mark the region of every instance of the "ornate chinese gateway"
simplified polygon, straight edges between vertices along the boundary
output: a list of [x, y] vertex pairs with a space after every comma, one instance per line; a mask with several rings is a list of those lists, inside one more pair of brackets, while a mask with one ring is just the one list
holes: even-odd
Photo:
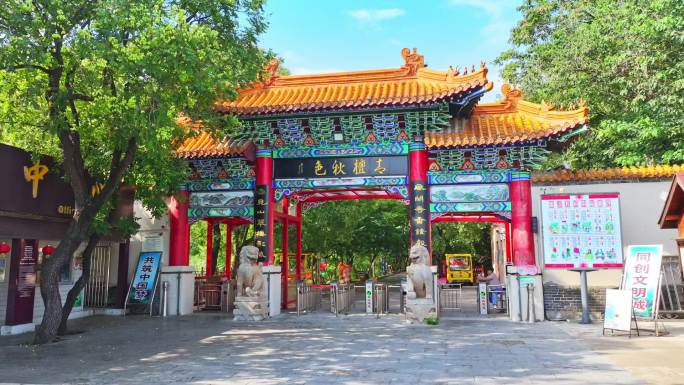
[[[174, 201], [171, 208], [171, 264], [188, 265], [188, 222], [199, 220], [221, 221], [230, 224], [254, 222], [257, 246], [266, 258], [267, 265], [273, 261], [273, 221], [296, 223], [298, 235], [297, 256], [301, 254], [301, 210], [328, 200], [380, 198], [400, 199], [410, 205], [411, 243], [430, 247], [430, 224], [439, 221], [461, 221], [475, 215], [506, 223], [511, 235], [510, 255], [514, 264], [521, 266], [536, 265], [532, 237], [530, 170], [546, 157], [552, 147], [584, 129], [588, 119], [588, 107], [582, 106], [564, 111], [544, 103], [536, 104], [524, 100], [519, 90], [506, 84], [501, 87], [503, 99], [493, 103], [479, 103], [480, 98], [493, 88], [484, 63], [477, 67], [440, 71], [427, 68], [421, 55], [414, 50], [402, 49], [403, 64], [398, 68], [299, 76], [277, 76], [277, 63], [272, 63], [266, 80], [241, 91], [236, 101], [221, 101], [216, 104], [220, 112], [237, 116], [243, 124], [239, 132], [220, 139], [201, 131], [178, 148], [177, 154], [188, 162], [189, 178], [182, 194], [187, 198]], [[297, 275], [301, 274], [301, 263], [297, 263]]]

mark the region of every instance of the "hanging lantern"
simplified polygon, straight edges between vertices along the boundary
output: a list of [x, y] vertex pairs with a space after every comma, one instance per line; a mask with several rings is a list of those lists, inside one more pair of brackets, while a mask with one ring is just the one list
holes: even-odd
[[47, 245], [42, 248], [42, 252], [44, 256], [49, 256], [53, 254], [56, 248], [51, 245]]
[[0, 254], [5, 254], [10, 252], [11, 250], [11, 249], [10, 245], [5, 242], [0, 242]]

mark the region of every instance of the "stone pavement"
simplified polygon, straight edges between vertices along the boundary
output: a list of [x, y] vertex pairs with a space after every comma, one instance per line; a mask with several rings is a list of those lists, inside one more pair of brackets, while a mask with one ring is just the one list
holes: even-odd
[[0, 337], [0, 382], [43, 383], [137, 384], [406, 384], [529, 384], [543, 383], [564, 384], [636, 384], [643, 383], [602, 355], [594, 352], [578, 338], [554, 323], [518, 324], [503, 320], [445, 319], [437, 326], [405, 324], [401, 315], [389, 315], [379, 319], [361, 314], [338, 317], [324, 313], [297, 316], [289, 314], [263, 322], [235, 322], [222, 315], [200, 314], [177, 318], [161, 319], [142, 316], [116, 317], [97, 316], [73, 324], [86, 332], [69, 336], [57, 343], [39, 347], [23, 345], [31, 336]]

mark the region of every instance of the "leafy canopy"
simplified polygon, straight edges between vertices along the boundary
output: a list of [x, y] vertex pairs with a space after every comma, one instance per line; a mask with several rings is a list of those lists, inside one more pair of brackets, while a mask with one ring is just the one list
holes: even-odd
[[545, 100], [566, 105], [585, 98], [591, 110], [591, 133], [577, 140], [559, 161], [565, 161], [576, 167], [599, 167], [684, 162], [684, 2], [677, 0], [528, 0], [519, 9], [523, 18], [513, 30], [511, 37], [512, 49], [501, 54], [497, 60], [499, 64], [504, 64], [503, 77], [520, 86], [528, 98], [537, 101]]
[[[101, 181], [107, 180], [112, 170], [113, 154], [126, 151], [131, 142], [135, 144], [135, 160], [126, 174], [126, 182], [137, 186], [136, 196], [152, 208], [163, 209], [161, 198], [181, 181], [183, 168], [173, 155], [174, 145], [194, 132], [176, 123], [180, 115], [202, 120], [208, 128], [231, 128], [236, 122], [214, 114], [210, 107], [217, 99], [235, 97], [236, 88], [256, 79], [267, 57], [257, 46], [257, 37], [265, 28], [261, 0], [154, 0], [144, 1], [122, 0], [41, 0], [37, 1], [9, 0], [4, 2], [0, 20], [0, 140], [39, 153], [46, 153], [62, 159], [67, 155], [83, 158], [84, 172]], [[59, 134], [68, 130], [80, 146], [75, 153], [66, 154]]]

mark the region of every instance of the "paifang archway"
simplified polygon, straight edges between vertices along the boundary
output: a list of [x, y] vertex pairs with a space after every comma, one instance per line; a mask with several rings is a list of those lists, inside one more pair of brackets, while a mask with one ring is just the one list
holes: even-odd
[[[256, 244], [266, 257], [266, 264], [273, 263], [273, 223], [285, 214], [273, 211], [276, 203], [308, 190], [332, 193], [347, 191], [385, 191], [407, 200], [410, 206], [410, 242], [430, 246], [431, 221], [484, 215], [498, 218], [510, 224], [512, 261], [515, 265], [536, 267], [532, 231], [530, 169], [546, 157], [551, 148], [559, 148], [572, 136], [586, 129], [588, 110], [584, 105], [561, 112], [544, 103], [536, 104], [523, 100], [521, 92], [508, 84], [502, 87], [503, 100], [492, 103], [479, 103], [479, 99], [493, 87], [484, 64], [469, 69], [440, 71], [426, 68], [422, 54], [404, 48], [402, 55], [404, 62], [400, 68], [298, 76], [277, 76], [273, 64], [266, 80], [241, 91], [236, 101], [218, 101], [216, 107], [221, 113], [237, 115], [244, 128], [234, 136], [218, 139], [203, 131], [182, 144], [176, 152], [188, 163], [188, 182], [181, 188], [180, 199], [172, 199], [170, 206], [171, 230], [171, 265], [188, 264], [188, 221], [211, 218], [238, 219], [255, 223]], [[298, 214], [289, 218], [296, 222]]]

